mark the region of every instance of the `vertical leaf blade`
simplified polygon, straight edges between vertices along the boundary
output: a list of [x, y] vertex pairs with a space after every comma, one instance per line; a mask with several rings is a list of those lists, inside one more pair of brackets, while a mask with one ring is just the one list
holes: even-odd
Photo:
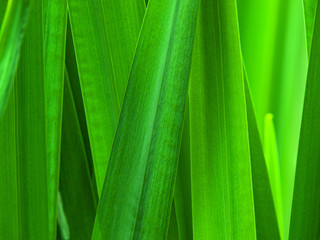
[[62, 112], [64, 73], [65, 57], [66, 32], [67, 14], [66, 2], [63, 0], [44, 0], [43, 5], [44, 44], [45, 93], [46, 117], [46, 140], [47, 148], [48, 182], [49, 232], [49, 236], [52, 240], [56, 239], [57, 215], [57, 203], [59, 174], [60, 156], [61, 134]]
[[22, 47], [20, 63], [17, 74], [16, 105], [16, 126], [18, 146], [19, 170], [19, 192], [21, 224], [21, 236], [26, 239], [49, 239], [48, 228], [48, 200], [47, 177], [46, 146], [45, 121], [44, 71], [43, 50], [42, 1], [37, 1], [32, 4], [30, 11], [31, 19], [30, 17]]
[[235, 1], [201, 0], [200, 4], [192, 63], [190, 83], [190, 114], [191, 134], [190, 138], [191, 156], [191, 175], [192, 187], [193, 229], [195, 239], [255, 239], [256, 235], [249, 146], [248, 131], [247, 125], [242, 64]]

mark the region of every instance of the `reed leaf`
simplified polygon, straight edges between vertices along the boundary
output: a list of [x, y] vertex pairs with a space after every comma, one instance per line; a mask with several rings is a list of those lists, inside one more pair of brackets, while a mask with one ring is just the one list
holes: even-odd
[[[106, 171], [120, 111], [122, 100], [126, 85], [126, 80], [123, 80], [123, 75], [127, 79], [133, 55], [136, 40], [139, 33], [140, 24], [142, 20], [144, 8], [144, 1], [133, 1], [129, 4], [119, 1], [108, 1], [68, 0], [69, 12], [74, 43], [82, 92], [84, 103], [92, 153], [98, 190], [99, 195], [100, 194]], [[106, 8], [115, 10], [106, 12]], [[113, 62], [113, 58], [120, 61], [118, 62]]]
[[257, 239], [281, 239], [280, 236], [279, 228], [271, 189], [268, 172], [264, 155], [257, 123], [256, 118], [255, 112], [253, 104], [250, 90], [246, 75], [244, 75], [245, 81], [245, 90], [246, 98], [247, 114], [248, 128], [250, 147], [251, 166], [253, 187], [254, 203], [255, 213], [256, 227], [256, 231]]
[[320, 196], [319, 191], [320, 177], [319, 172], [320, 168], [319, 159], [320, 158], [319, 141], [320, 127], [318, 119], [320, 118], [320, 111], [318, 107], [318, 102], [320, 90], [319, 77], [320, 71], [319, 61], [320, 51], [319, 45], [320, 41], [320, 6], [318, 3], [317, 6], [311, 49], [308, 73], [303, 112], [298, 155], [296, 171], [294, 193], [293, 198], [289, 239], [317, 239], [319, 236], [320, 212]]
[[47, 176], [46, 146], [45, 121], [45, 100], [44, 71], [43, 34], [42, 1], [38, 2], [34, 1], [30, 9], [30, 17], [28, 27], [26, 28], [24, 40], [22, 46], [21, 57], [17, 74], [16, 85], [16, 116], [17, 150], [19, 174], [19, 193], [21, 225], [20, 226], [20, 234], [23, 239], [49, 239], [48, 225], [48, 199]]
[[195, 239], [255, 239], [256, 235], [249, 146], [248, 132], [242, 66], [235, 1], [200, 0], [200, 4], [192, 63], [190, 83], [190, 116], [191, 134], [190, 138], [191, 158], [191, 165], [193, 230]]
[[[28, 17], [30, 0], [9, 0], [7, 3], [6, 13], [5, 14], [1, 25], [0, 38], [0, 118], [3, 111], [13, 82], [13, 78], [17, 68], [20, 55], [20, 50], [23, 38], [24, 30]], [[2, 2], [3, 7], [6, 6]], [[1, 13], [1, 21], [3, 15]]]
[[127, 239], [131, 238], [148, 239], [163, 239], [167, 236], [174, 186], [175, 175], [176, 175], [185, 105], [191, 59], [192, 46], [195, 27], [197, 7], [197, 1], [189, 0], [162, 1], [154, 0], [149, 2], [130, 75], [108, 169], [97, 213], [92, 239]]
[[94, 182], [92, 180], [88, 165], [87, 154], [86, 154], [82, 137], [77, 113], [68, 74], [66, 72], [65, 79], [64, 99], [63, 114], [61, 147], [60, 189], [61, 197], [63, 202], [64, 210], [69, 225], [70, 239], [84, 239], [82, 240], [90, 239], [93, 227], [95, 214], [97, 205], [97, 197]]
[[44, 0], [43, 5], [44, 44], [44, 54], [45, 84], [46, 125], [47, 162], [48, 172], [48, 185], [49, 229], [49, 239], [56, 240], [57, 216], [57, 205], [58, 187], [59, 175], [60, 155], [61, 133], [62, 115], [63, 93], [65, 54], [67, 14], [66, 2], [63, 0]]

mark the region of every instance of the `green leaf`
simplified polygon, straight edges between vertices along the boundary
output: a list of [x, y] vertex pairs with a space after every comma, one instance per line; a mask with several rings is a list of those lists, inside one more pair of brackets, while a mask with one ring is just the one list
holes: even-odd
[[61, 238], [65, 240], [69, 240], [70, 238], [70, 232], [67, 218], [63, 208], [63, 203], [60, 192], [58, 193], [57, 204], [57, 220], [61, 235]]
[[168, 232], [167, 240], [179, 240], [179, 235], [177, 221], [175, 207], [175, 205], [173, 201], [172, 206], [170, 220], [170, 222]]
[[25, 24], [26, 24], [29, 12], [29, 0], [9, 0], [7, 3], [7, 8], [2, 24], [0, 34], [0, 118], [3, 112], [8, 96], [9, 92], [13, 82], [13, 78], [17, 68], [18, 62], [20, 55], [20, 49], [22, 42]]
[[248, 129], [250, 146], [251, 166], [253, 187], [254, 203], [255, 211], [256, 227], [257, 239], [267, 239], [280, 240], [280, 236], [276, 213], [271, 190], [268, 173], [263, 151], [254, 109], [248, 82], [244, 73], [245, 83], [245, 88], [247, 111]]
[[311, 47], [313, 36], [314, 25], [315, 21], [317, 5], [318, 4], [318, 0], [305, 0], [303, 1], [304, 5], [304, 9], [305, 25], [306, 29], [307, 47], [308, 53], [310, 56]]
[[68, 72], [69, 80], [72, 91], [74, 101], [76, 110], [81, 131], [83, 142], [85, 147], [85, 151], [87, 155], [88, 164], [90, 171], [91, 175], [94, 176], [93, 162], [92, 157], [89, 139], [85, 113], [80, 83], [77, 66], [76, 58], [75, 54], [73, 41], [70, 24], [70, 17], [67, 24], [67, 30], [66, 53], [66, 68]]
[[20, 233], [19, 234], [20, 226], [19, 217], [18, 180], [18, 166], [16, 150], [17, 145], [15, 137], [16, 133], [15, 126], [15, 98], [14, 91], [10, 91], [8, 102], [0, 119], [0, 144], [1, 148], [0, 155], [0, 191], [3, 193], [0, 198], [0, 209], [1, 213], [0, 220], [0, 239], [19, 239]]
[[132, 238], [145, 239], [164, 239], [167, 234], [174, 187], [174, 182], [177, 169], [177, 160], [179, 152], [189, 73], [198, 2], [193, 0], [153, 0], [149, 2], [130, 75], [108, 169], [95, 222], [94, 230], [92, 239], [128, 239]]
[[[0, 220], [0, 239], [19, 239], [19, 229], [20, 225], [19, 218], [18, 184], [18, 166], [16, 152], [16, 142], [15, 137], [16, 133], [15, 128], [15, 102], [14, 87], [9, 92], [7, 103], [0, 118], [0, 144], [1, 148], [0, 155], [0, 192], [5, 193], [0, 196], [0, 209], [1, 213]], [[6, 2], [2, 1], [0, 3], [0, 19], [3, 19], [6, 7]]]
[[275, 130], [273, 122], [273, 115], [269, 113], [265, 117], [264, 143], [264, 151], [266, 164], [269, 176], [272, 195], [273, 197], [275, 209], [278, 221], [280, 234], [282, 236], [282, 240], [284, 238], [283, 231], [284, 228], [283, 223], [282, 193], [281, 184], [279, 161], [277, 142]]
[[320, 6], [318, 3], [313, 34], [310, 58], [306, 89], [305, 96], [300, 137], [299, 149], [297, 162], [295, 183], [291, 217], [290, 234], [290, 239], [317, 239], [319, 236], [320, 214], [320, 196], [319, 189], [320, 177], [319, 173], [320, 169], [320, 151], [319, 147], [320, 141], [319, 134], [320, 127], [319, 123], [320, 115], [320, 110], [318, 106], [320, 87], [319, 81], [320, 69], [319, 61], [320, 51]]
[[17, 155], [19, 159], [19, 193], [21, 222], [20, 231], [21, 236], [25, 239], [49, 239], [48, 230], [48, 202], [47, 175], [45, 117], [44, 75], [43, 42], [42, 5], [42, 1], [38, 1], [31, 5], [29, 23], [26, 29], [17, 76], [16, 83], [17, 87], [16, 96], [16, 127], [18, 146]]
[[236, 10], [236, 4], [234, 0], [223, 1], [215, 0], [200, 0], [200, 4], [192, 63], [190, 83], [190, 121], [191, 131], [190, 136], [192, 196], [193, 235], [195, 239], [256, 239], [256, 234], [249, 145], [243, 75]]
[[61, 152], [60, 183], [60, 187], [61, 197], [63, 202], [64, 210], [69, 225], [70, 239], [75, 240], [81, 239], [85, 240], [90, 239], [93, 227], [97, 202], [97, 198], [94, 186], [89, 170], [87, 158], [82, 137], [74, 100], [68, 75], [66, 72], [64, 95], [63, 118], [62, 129]]
[[60, 155], [61, 133], [62, 115], [63, 93], [65, 53], [67, 13], [66, 2], [63, 0], [43, 0], [43, 7], [44, 41], [44, 58], [45, 80], [45, 93], [46, 115], [46, 135], [47, 153], [48, 175], [48, 182], [49, 232], [49, 236], [52, 240], [56, 239], [57, 219], [57, 205], [58, 187], [59, 175]]
[[141, 24], [145, 6], [143, 0], [126, 2], [113, 0], [113, 1], [100, 0], [96, 1], [82, 0], [68, 0], [69, 12], [81, 85], [89, 133], [91, 147], [98, 189], [99, 194], [101, 191], [107, 167], [122, 102], [136, 42]]
[[179, 234], [181, 240], [193, 239], [192, 224], [192, 214], [191, 191], [191, 180], [190, 157], [190, 132], [189, 109], [189, 101], [187, 100], [183, 131], [182, 138], [179, 160], [178, 168], [175, 185], [174, 199], [174, 203], [176, 216]]

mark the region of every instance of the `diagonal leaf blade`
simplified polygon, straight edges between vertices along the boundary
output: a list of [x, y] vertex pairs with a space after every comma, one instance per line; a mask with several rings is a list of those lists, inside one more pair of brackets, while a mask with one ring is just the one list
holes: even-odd
[[[174, 188], [173, 188], [177, 166], [186, 97], [197, 8], [197, 1], [187, 0], [162, 1], [158, 0], [152, 0], [148, 5], [128, 83], [126, 94], [124, 101], [103, 190], [96, 218], [92, 239], [127, 239], [131, 238], [148, 239], [164, 239], [167, 235]], [[158, 29], [153, 29], [156, 24]]]

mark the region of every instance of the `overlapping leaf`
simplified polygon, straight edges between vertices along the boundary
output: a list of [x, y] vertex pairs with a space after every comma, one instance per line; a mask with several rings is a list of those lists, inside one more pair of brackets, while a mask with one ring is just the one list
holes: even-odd
[[310, 57], [308, 75], [305, 96], [300, 138], [299, 149], [296, 171], [294, 192], [291, 217], [290, 234], [290, 239], [317, 239], [319, 236], [320, 212], [320, 196], [319, 191], [320, 181], [320, 177], [319, 173], [320, 169], [320, 151], [319, 147], [320, 141], [320, 126], [319, 122], [320, 116], [320, 111], [318, 104], [320, 89], [319, 79], [320, 75], [320, 67], [319, 63], [320, 51], [320, 5], [317, 3], [317, 8], [313, 33]]
[[[108, 169], [95, 223], [93, 239], [127, 239], [131, 238], [148, 239], [164, 239], [167, 234], [173, 195], [175, 175], [177, 170], [177, 160], [179, 152], [185, 101], [186, 97], [197, 8], [197, 1], [189, 0], [162, 1], [158, 0], [153, 0], [148, 5], [135, 56], [122, 109]], [[155, 32], [154, 26], [158, 26]]]
[[191, 159], [191, 166], [193, 225], [193, 235], [195, 239], [256, 239], [256, 234], [249, 144], [241, 55], [236, 10], [236, 4], [234, 0], [221, 1], [215, 0], [200, 0], [200, 4], [192, 63], [190, 85], [190, 117], [191, 133], [190, 137]]
[[67, 14], [66, 3], [64, 0], [44, 0], [43, 3], [44, 46], [44, 66], [45, 72], [44, 76], [45, 82], [46, 125], [46, 141], [48, 172], [48, 185], [49, 229], [49, 236], [52, 240], [56, 239], [57, 217], [57, 204], [59, 172], [60, 156], [61, 133], [62, 113], [63, 91], [65, 56]]
[[247, 114], [248, 128], [250, 147], [251, 166], [253, 187], [254, 203], [255, 212], [256, 228], [257, 239], [280, 239], [279, 227], [278, 225], [276, 213], [270, 185], [269, 177], [265, 160], [260, 137], [253, 104], [250, 91], [248, 82], [244, 74], [245, 80], [245, 90], [246, 98]]
[[101, 191], [107, 167], [116, 128], [121, 105], [131, 62], [144, 11], [144, 1], [132, 1], [129, 3], [122, 1], [108, 1], [102, 0], [94, 1], [84, 0], [80, 1], [76, 0], [68, 0], [68, 4], [79, 74], [86, 115], [87, 122], [97, 184], [99, 195]]
[[7, 100], [10, 89], [12, 85], [14, 75], [16, 71], [20, 54], [20, 49], [23, 37], [24, 29], [27, 19], [29, 11], [29, 6], [30, 0], [9, 0], [7, 4], [7, 8], [6, 13], [2, 22], [0, 36], [0, 118]]

